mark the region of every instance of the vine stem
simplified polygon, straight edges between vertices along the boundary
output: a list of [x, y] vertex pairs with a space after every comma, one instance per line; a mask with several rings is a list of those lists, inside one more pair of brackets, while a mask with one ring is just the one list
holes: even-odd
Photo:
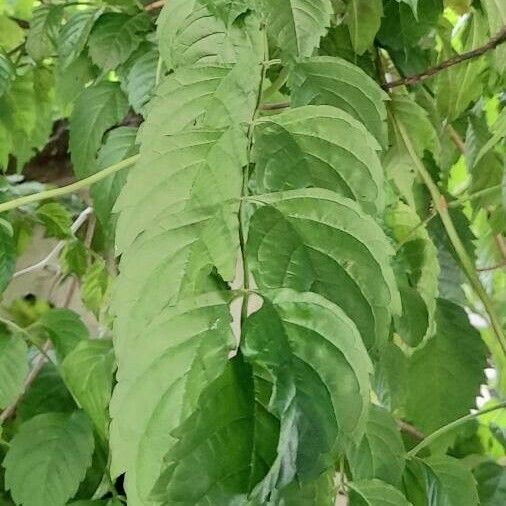
[[442, 194], [421, 160], [416, 153], [413, 145], [402, 123], [392, 114], [393, 121], [401, 136], [408, 152], [417, 170], [428, 189], [432, 199], [439, 214], [443, 225], [467, 277], [475, 292], [482, 302], [487, 313], [493, 330], [505, 355], [506, 355], [506, 337], [503, 332], [501, 324], [497, 316], [491, 299], [480, 281], [479, 276], [471, 259], [468, 255], [453, 222], [448, 210], [448, 204], [445, 198]]
[[0, 213], [15, 209], [28, 204], [53, 198], [57, 198], [77, 191], [98, 182], [119, 171], [130, 167], [136, 163], [140, 155], [135, 155], [117, 163], [112, 165], [86, 178], [71, 184], [37, 193], [32, 194], [8, 201], [4, 203], [0, 203]]
[[416, 456], [420, 451], [431, 444], [442, 435], [467, 422], [483, 415], [497, 410], [506, 408], [506, 400], [497, 405], [477, 411], [478, 412], [468, 414], [438, 429], [427, 437], [407, 453], [408, 458]]

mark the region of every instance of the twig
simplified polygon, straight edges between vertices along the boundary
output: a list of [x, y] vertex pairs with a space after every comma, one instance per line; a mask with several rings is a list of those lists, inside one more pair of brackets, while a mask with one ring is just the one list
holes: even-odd
[[109, 176], [123, 169], [130, 167], [136, 163], [140, 155], [135, 155], [117, 163], [112, 165], [86, 178], [65, 186], [32, 194], [8, 201], [4, 203], [0, 204], [0, 213], [20, 207], [25, 205], [43, 200], [60, 197], [72, 193], [89, 186], [104, 179]]
[[[20, 270], [13, 274], [13, 279], [33, 272], [43, 268], [50, 263], [53, 259], [57, 257], [64, 247], [67, 241], [61, 240], [55, 247], [46, 257], [35, 264]], [[92, 212], [93, 210], [90, 206], [82, 212], [74, 222], [71, 227], [71, 232], [75, 234], [86, 221]]]
[[425, 80], [438, 73], [450, 67], [480, 56], [489, 51], [495, 48], [506, 41], [506, 26], [505, 26], [484, 45], [478, 48], [457, 55], [444, 61], [433, 67], [427, 69], [422, 72], [387, 83], [382, 86], [385, 90], [391, 89], [395, 87], [406, 85], [412, 85]]
[[431, 444], [442, 435], [467, 422], [480, 416], [497, 410], [506, 408], [506, 400], [492, 407], [483, 409], [460, 418], [440, 428], [428, 436], [420, 443], [407, 453], [407, 457], [413, 457], [419, 453], [423, 449]]
[[397, 424], [402, 431], [412, 436], [416, 439], [421, 440], [425, 439], [426, 435], [417, 429], [417, 428], [410, 424], [401, 420], [397, 420]]
[[151, 11], [161, 8], [162, 8], [165, 3], [165, 0], [157, 0], [149, 4], [147, 4], [144, 8], [144, 10], [148, 12]]
[[458, 133], [452, 126], [452, 125], [449, 124], [445, 127], [448, 131], [450, 138], [455, 145], [462, 154], [466, 153], [465, 152], [465, 144], [464, 142]]
[[501, 262], [500, 263], [493, 266], [487, 267], [477, 268], [477, 271], [480, 272], [487, 272], [492, 271], [506, 267], [506, 260]]
[[290, 103], [288, 102], [283, 102], [279, 103], [272, 103], [262, 104], [261, 106], [261, 110], [276, 110], [285, 109], [290, 107]]

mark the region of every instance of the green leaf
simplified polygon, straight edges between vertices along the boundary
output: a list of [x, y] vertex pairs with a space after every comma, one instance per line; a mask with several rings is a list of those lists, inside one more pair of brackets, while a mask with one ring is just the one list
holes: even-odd
[[38, 323], [47, 333], [55, 349], [60, 362], [76, 347], [79, 342], [89, 338], [89, 332], [77, 313], [67, 309], [51, 309], [43, 314], [39, 320]]
[[[127, 177], [127, 171], [120, 171], [115, 174], [93, 185], [89, 191], [92, 197], [95, 214], [103, 228], [112, 236], [114, 230], [115, 220], [112, 214], [113, 207], [123, 187]], [[136, 141], [137, 129], [133, 127], [120, 127], [112, 130], [108, 133], [104, 143], [99, 152], [96, 164], [97, 171], [104, 169], [129, 157], [138, 153], [138, 147]]]
[[247, 319], [242, 351], [249, 362], [265, 370], [272, 379], [274, 386], [269, 408], [281, 422], [276, 461], [256, 492], [261, 500], [265, 500], [273, 489], [283, 487], [296, 478], [303, 480], [314, 478], [330, 466], [337, 456], [338, 445], [350, 440], [358, 442], [363, 435], [369, 404], [369, 375], [372, 369], [368, 356], [355, 325], [339, 308], [315, 293], [299, 293], [288, 289], [264, 292], [263, 307]]
[[70, 235], [71, 231], [70, 231], [72, 220], [69, 211], [61, 204], [55, 202], [45, 204], [39, 207], [36, 212], [37, 217], [45, 228], [45, 232], [48, 237], [53, 237], [59, 239], [65, 239]]
[[[142, 334], [129, 337], [120, 331], [119, 324], [125, 322], [125, 316], [120, 314], [117, 321], [115, 349], [119, 361], [118, 384], [114, 391], [110, 409], [112, 419], [111, 430], [112, 463], [111, 472], [114, 477], [126, 472], [126, 488], [129, 500], [133, 504], [149, 503], [147, 499], [161, 471], [163, 459], [176, 441], [172, 433], [197, 407], [202, 391], [222, 374], [228, 359], [228, 355], [235, 342], [231, 329], [228, 297], [216, 293], [196, 297], [183, 302], [176, 307], [167, 307], [155, 317], [150, 317], [142, 327]], [[123, 269], [123, 276], [129, 273]]]
[[332, 13], [332, 6], [330, 0], [274, 0], [265, 1], [262, 5], [267, 17], [267, 24], [270, 35], [276, 43], [283, 57], [289, 60], [312, 56], [314, 51], [320, 44], [320, 39], [325, 35], [330, 24]]
[[9, 58], [4, 52], [0, 50], [0, 97], [7, 92], [11, 84], [15, 77], [15, 67]]
[[380, 27], [383, 14], [383, 5], [381, 0], [350, 0], [347, 12], [347, 22], [351, 40], [356, 53], [361, 56], [365, 51], [371, 47]]
[[59, 36], [57, 45], [59, 56], [59, 63], [64, 70], [80, 56], [84, 49], [91, 31], [96, 20], [101, 13], [102, 10], [92, 9], [86, 10], [78, 10], [71, 16], [61, 30]]
[[302, 291], [312, 291], [322, 295], [342, 308], [355, 323], [367, 348], [374, 352], [383, 346], [390, 329], [391, 314], [397, 314], [400, 309], [400, 301], [390, 263], [390, 257], [393, 252], [383, 232], [373, 220], [361, 211], [356, 203], [327, 190], [315, 189], [306, 189], [253, 197], [255, 202], [262, 203], [251, 219], [247, 249], [250, 267], [257, 283], [263, 289], [286, 287]]
[[374, 480], [351, 482], [349, 485], [350, 489], [349, 502], [350, 506], [411, 506], [405, 496], [397, 489], [385, 482], [376, 479]]
[[[261, 436], [255, 430], [265, 431], [267, 427], [262, 426], [256, 418], [253, 377], [250, 367], [239, 356], [229, 362], [223, 373], [204, 392], [194, 413], [174, 433], [177, 441], [166, 457], [163, 475], [157, 484], [153, 498], [165, 505], [174, 504], [188, 505], [201, 504], [232, 504], [240, 499], [245, 502], [248, 493], [258, 480], [255, 471], [255, 461], [271, 457], [260, 452], [262, 448], [258, 440]], [[200, 476], [197, 481], [192, 480], [195, 475]]]
[[[445, 455], [440, 456], [433, 456], [417, 463], [420, 467], [422, 480], [420, 484], [424, 489], [423, 492], [426, 502], [422, 503], [428, 506], [439, 506], [443, 504], [449, 506], [477, 506], [479, 502], [475, 481], [471, 472], [460, 461]], [[410, 488], [407, 488], [408, 499], [412, 500], [410, 496]], [[414, 501], [415, 506], [419, 506]]]
[[474, 471], [474, 476], [477, 482], [479, 499], [482, 506], [502, 506], [506, 500], [506, 469], [501, 465], [497, 464], [494, 462], [484, 462], [477, 467]]
[[63, 506], [76, 492], [80, 483], [85, 477], [86, 469], [90, 466], [94, 445], [91, 424], [87, 416], [80, 412], [69, 414], [42, 414], [22, 424], [10, 443], [10, 447], [3, 464], [6, 470], [5, 479], [6, 487], [10, 492], [16, 504], [27, 506]]
[[5, 290], [14, 272], [16, 257], [16, 250], [12, 233], [1, 221], [0, 223], [0, 294]]
[[[476, 58], [462, 64], [454, 66], [439, 74], [435, 82], [437, 106], [442, 116], [450, 121], [455, 120], [466, 110], [470, 103], [475, 101], [481, 96], [483, 89], [483, 72], [487, 65], [484, 58]], [[475, 10], [472, 15], [465, 30], [462, 43], [462, 52], [473, 50], [484, 45], [488, 38], [485, 18], [479, 11]], [[442, 60], [446, 60], [455, 55], [453, 49], [449, 48], [441, 53]]]
[[25, 36], [24, 32], [18, 24], [14, 21], [6, 16], [2, 16], [0, 12], [0, 46], [4, 51], [8, 51], [12, 50], [18, 46], [19, 44], [23, 42]]
[[157, 20], [160, 55], [169, 70], [196, 64], [213, 64], [236, 63], [240, 61], [259, 62], [263, 60], [263, 35], [260, 30], [260, 21], [252, 12], [239, 22], [228, 25], [221, 19], [211, 15], [207, 7], [198, 0], [174, 0], [165, 4]]
[[[482, 4], [487, 15], [490, 34], [492, 36], [496, 35], [506, 24], [506, 5], [500, 0], [483, 0]], [[494, 54], [495, 65], [499, 73], [503, 75], [506, 70], [506, 48], [503, 44], [495, 49]]]
[[43, 413], [71, 413], [76, 409], [76, 405], [71, 395], [67, 389], [61, 378], [60, 372], [53, 363], [47, 362], [37, 376], [37, 378], [23, 396], [16, 409], [16, 420], [23, 422]]
[[104, 261], [99, 258], [92, 264], [82, 278], [81, 297], [85, 307], [94, 313], [98, 317], [103, 307], [109, 284], [109, 275]]
[[105, 72], [115, 69], [119, 65], [125, 62], [139, 46], [145, 33], [150, 29], [151, 23], [149, 16], [145, 13], [141, 13], [134, 16], [130, 16], [122, 13], [111, 13], [102, 14], [95, 23], [91, 32], [89, 40], [89, 53], [93, 62]]
[[314, 187], [326, 188], [360, 203], [364, 210], [372, 214], [381, 213], [384, 207], [383, 174], [381, 164], [376, 151], [380, 149], [377, 142], [361, 123], [355, 120], [345, 112], [330, 106], [306, 106], [284, 112], [278, 115], [258, 121], [255, 131], [256, 138], [254, 155], [255, 167], [256, 191], [260, 193]]
[[380, 42], [392, 48], [401, 50], [404, 52], [409, 48], [417, 45], [420, 40], [432, 30], [437, 23], [439, 17], [443, 12], [443, 0], [422, 0], [417, 7], [417, 11], [418, 15], [416, 16], [412, 7], [413, 3], [409, 1], [389, 0], [384, 1], [384, 19], [378, 35]]
[[[494, 123], [491, 127], [491, 131], [492, 135], [481, 148], [477, 154], [472, 165], [476, 166], [486, 154], [490, 152], [490, 150], [499, 145], [501, 145], [501, 140], [506, 137], [506, 109], [502, 109], [502, 110]], [[467, 135], [466, 140], [467, 142]]]
[[23, 393], [24, 387], [24, 381], [28, 373], [27, 346], [21, 335], [10, 334], [0, 327], [0, 409], [5, 408], [14, 402]]
[[135, 53], [131, 56], [122, 69], [118, 69], [118, 73], [122, 74], [121, 84], [123, 89], [127, 95], [129, 103], [136, 112], [144, 114], [147, 104], [154, 94], [159, 57], [158, 49], [153, 44], [147, 43], [143, 43]]
[[102, 137], [107, 130], [121, 121], [128, 111], [128, 102], [118, 83], [108, 82], [102, 82], [87, 88], [79, 95], [70, 118], [70, 136], [69, 145], [75, 174], [81, 179], [95, 173], [95, 158], [102, 141]]
[[410, 139], [417, 155], [422, 159], [425, 149], [436, 153], [439, 146], [436, 131], [429, 119], [426, 111], [407, 95], [395, 93], [390, 96], [392, 100], [388, 106], [391, 116], [389, 126], [389, 135], [391, 146], [383, 161], [387, 177], [393, 182], [398, 191], [406, 200], [411, 207], [416, 208], [414, 199], [413, 186], [416, 175], [413, 163], [398, 127], [398, 123], [409, 133]]
[[27, 36], [26, 45], [27, 52], [35, 61], [39, 61], [44, 58], [53, 56], [56, 49], [56, 44], [60, 30], [63, 13], [63, 6], [59, 5], [41, 5], [34, 10], [30, 25], [30, 29]]
[[303, 105], [330, 105], [343, 110], [362, 123], [376, 138], [380, 145], [385, 146], [387, 142], [386, 135], [386, 110], [384, 102], [388, 97], [374, 81], [358, 67], [341, 58], [321, 56], [301, 61], [295, 65], [290, 76], [289, 85], [291, 89], [291, 107], [299, 107]]
[[436, 311], [436, 333], [423, 348], [413, 354], [409, 361], [407, 388], [409, 394], [406, 409], [407, 419], [423, 432], [429, 433], [467, 414], [475, 405], [475, 400], [480, 391], [480, 385], [485, 382], [484, 371], [486, 364], [486, 349], [477, 330], [472, 327], [464, 309], [450, 302], [440, 299]]
[[67, 241], [60, 256], [60, 263], [64, 274], [74, 274], [81, 278], [86, 271], [88, 258], [87, 259], [88, 254], [84, 243], [78, 239], [72, 239]]
[[399, 202], [396, 207], [392, 207], [387, 211], [386, 222], [398, 244], [395, 267], [396, 275], [400, 289], [403, 311], [402, 315], [396, 318], [396, 331], [409, 346], [415, 347], [431, 336], [434, 329], [434, 316], [438, 294], [438, 282], [440, 270], [437, 255], [437, 250], [416, 212], [408, 206]]
[[404, 467], [404, 445], [396, 421], [388, 411], [376, 405], [371, 405], [364, 436], [359, 444], [355, 444], [348, 450], [347, 455], [352, 476], [354, 481], [365, 480], [376, 478], [396, 487], [400, 485]]
[[81, 408], [89, 415], [101, 437], [106, 441], [109, 422], [108, 407], [111, 395], [113, 376], [115, 368], [115, 360], [112, 342], [107, 340], [86, 340], [79, 343], [66, 357], [62, 364], [62, 372], [64, 381]]

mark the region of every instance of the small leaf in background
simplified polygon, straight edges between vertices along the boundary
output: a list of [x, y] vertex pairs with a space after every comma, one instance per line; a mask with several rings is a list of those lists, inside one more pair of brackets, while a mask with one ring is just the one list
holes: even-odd
[[67, 238], [71, 232], [70, 230], [72, 222], [71, 216], [66, 207], [58, 203], [47, 203], [38, 208], [36, 212], [37, 217], [45, 228], [46, 236], [61, 239]]
[[81, 295], [84, 305], [97, 316], [98, 316], [103, 305], [109, 284], [109, 275], [104, 261], [98, 258], [91, 266], [85, 274], [82, 279]]
[[95, 173], [95, 158], [105, 132], [123, 119], [128, 110], [128, 102], [118, 83], [104, 81], [84, 89], [77, 99], [69, 121], [70, 137], [69, 144], [71, 152], [71, 158], [74, 165], [74, 171], [77, 177], [83, 178]]
[[76, 412], [69, 414], [45, 414], [39, 415], [22, 424], [15, 436], [10, 442], [10, 446], [3, 464], [6, 471], [5, 476], [6, 488], [10, 491], [15, 502], [24, 506], [63, 506], [76, 492], [88, 469], [91, 464], [94, 444], [91, 422], [83, 412]]
[[89, 338], [89, 334], [88, 330], [82, 321], [79, 315], [73, 311], [66, 309], [51, 309], [43, 314], [37, 324], [46, 331], [55, 349], [60, 362], [76, 347], [79, 342]]
[[0, 325], [0, 409], [5, 408], [14, 402], [23, 391], [23, 384], [28, 372], [27, 346], [22, 336], [9, 333]]
[[113, 375], [115, 368], [115, 359], [111, 341], [105, 340], [86, 340], [80, 342], [67, 356], [62, 364], [63, 378], [67, 386], [80, 406], [89, 416], [95, 425], [98, 432], [105, 442], [107, 438], [109, 420], [108, 409], [112, 388]]
[[63, 70], [66, 68], [78, 58], [84, 49], [89, 35], [97, 18], [100, 14], [101, 10], [91, 9], [86, 10], [79, 10], [71, 16], [61, 30], [59, 36], [57, 44], [60, 64]]
[[380, 27], [383, 14], [383, 7], [382, 0], [350, 0], [348, 4], [347, 18], [347, 22], [351, 40], [356, 53], [361, 56], [367, 49], [371, 48], [375, 37]]
[[34, 10], [30, 25], [30, 29], [27, 36], [26, 47], [28, 54], [36, 61], [42, 60], [43, 58], [53, 56], [56, 52], [56, 42], [59, 34], [63, 12], [63, 5], [41, 5]]
[[99, 17], [92, 29], [89, 40], [89, 53], [93, 62], [105, 72], [114, 69], [119, 65], [125, 62], [139, 46], [143, 38], [143, 34], [149, 30], [151, 23], [149, 16], [145, 13], [141, 13], [133, 17], [126, 14], [118, 13], [105, 13]]
[[0, 294], [5, 290], [14, 272], [16, 256], [16, 250], [12, 233], [12, 227], [0, 217]]
[[484, 462], [475, 468], [473, 472], [478, 485], [478, 493], [481, 506], [504, 506], [506, 503], [506, 468], [502, 465], [490, 461], [488, 462]]
[[4, 52], [0, 50], [0, 97], [8, 90], [11, 84], [15, 77], [15, 67], [8, 56]]
[[88, 256], [86, 248], [84, 244], [81, 240], [74, 238], [67, 241], [60, 255], [60, 263], [64, 274], [74, 274], [78, 277], [83, 276], [86, 271], [87, 267]]

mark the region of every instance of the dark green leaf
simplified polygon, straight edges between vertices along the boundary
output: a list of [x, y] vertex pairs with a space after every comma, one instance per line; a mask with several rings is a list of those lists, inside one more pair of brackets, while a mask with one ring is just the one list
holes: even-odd
[[28, 33], [26, 44], [26, 49], [29, 55], [36, 61], [42, 60], [44, 58], [53, 56], [56, 51], [56, 44], [60, 29], [63, 13], [63, 6], [59, 5], [41, 5], [34, 10], [30, 25], [30, 29]]

